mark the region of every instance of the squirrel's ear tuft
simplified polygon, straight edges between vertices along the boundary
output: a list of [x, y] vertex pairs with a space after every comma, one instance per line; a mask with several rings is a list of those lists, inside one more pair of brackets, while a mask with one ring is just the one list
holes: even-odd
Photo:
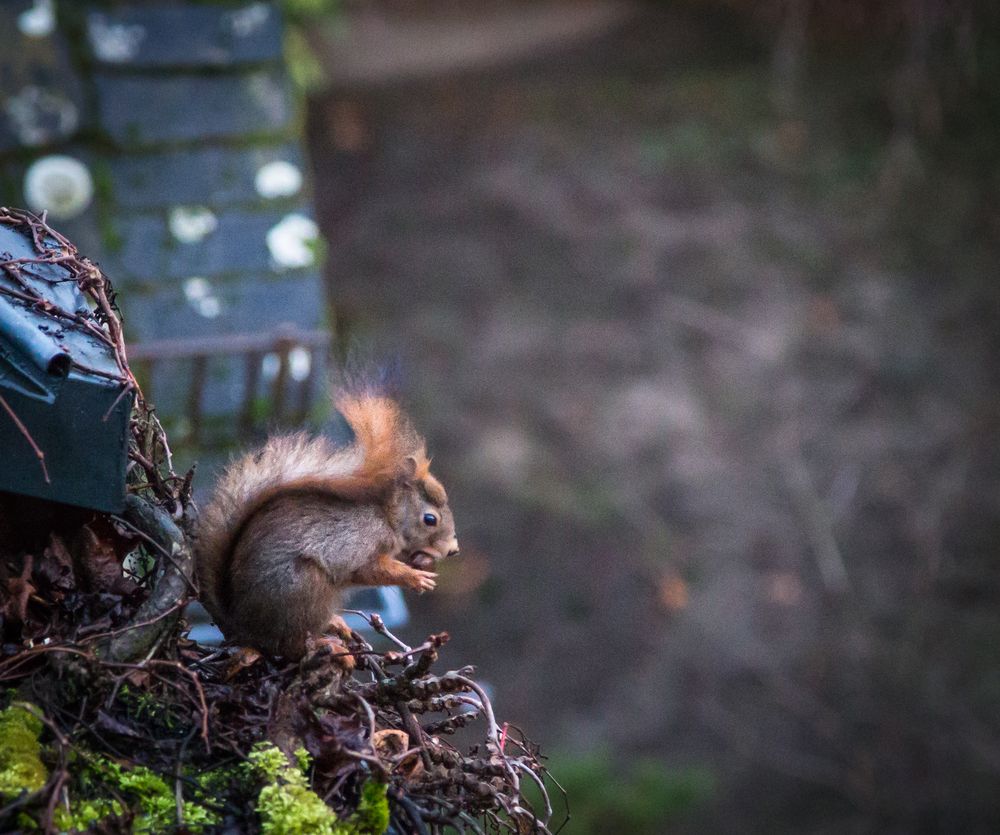
[[429, 501], [433, 504], [439, 507], [443, 507], [448, 503], [447, 495], [443, 486], [436, 478], [428, 473], [422, 478], [421, 483], [424, 493]]
[[424, 479], [430, 475], [430, 460], [426, 453], [426, 447], [421, 439], [417, 439], [419, 442], [415, 449], [406, 458], [406, 468], [412, 468], [409, 473], [409, 477], [415, 480], [419, 481]]

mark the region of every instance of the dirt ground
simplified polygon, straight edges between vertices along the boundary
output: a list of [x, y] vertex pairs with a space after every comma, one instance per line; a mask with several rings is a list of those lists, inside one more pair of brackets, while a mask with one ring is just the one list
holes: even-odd
[[405, 392], [453, 500], [463, 555], [443, 569], [439, 593], [413, 601], [414, 633], [448, 628], [455, 636], [448, 656], [477, 659], [502, 711], [550, 749], [653, 754], [674, 765], [706, 765], [718, 778], [713, 802], [687, 821], [717, 831], [975, 831], [1000, 819], [992, 786], [1000, 773], [1000, 678], [996, 671], [1000, 483], [996, 258], [1000, 245], [995, 182], [969, 162], [961, 138], [932, 157], [892, 131], [878, 69], [815, 68], [796, 115], [777, 119], [770, 103], [766, 54], [726, 20], [652, 10], [603, 39], [510, 68], [330, 91], [312, 101], [309, 123], [319, 216], [329, 242], [328, 273], [342, 337], [403, 358]]

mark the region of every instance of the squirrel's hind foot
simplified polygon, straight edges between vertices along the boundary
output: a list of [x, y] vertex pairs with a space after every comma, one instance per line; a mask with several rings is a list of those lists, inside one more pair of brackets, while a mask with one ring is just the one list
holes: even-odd
[[243, 670], [252, 666], [262, 658], [262, 654], [257, 650], [250, 647], [238, 647], [228, 663], [224, 673], [224, 680], [228, 682], [231, 680]]
[[306, 640], [306, 653], [302, 663], [308, 666], [318, 666], [327, 659], [331, 659], [349, 673], [355, 669], [356, 662], [353, 654], [341, 637], [327, 635], [317, 636], [309, 635]]
[[345, 643], [356, 640], [357, 636], [342, 616], [338, 614], [333, 614], [330, 619], [327, 628], [336, 635], [340, 637]]

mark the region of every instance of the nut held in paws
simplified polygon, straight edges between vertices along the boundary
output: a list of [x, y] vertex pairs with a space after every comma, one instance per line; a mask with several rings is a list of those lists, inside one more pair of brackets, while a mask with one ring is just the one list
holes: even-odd
[[420, 570], [433, 570], [436, 560], [430, 555], [423, 552], [419, 552], [412, 557], [410, 561], [411, 566]]

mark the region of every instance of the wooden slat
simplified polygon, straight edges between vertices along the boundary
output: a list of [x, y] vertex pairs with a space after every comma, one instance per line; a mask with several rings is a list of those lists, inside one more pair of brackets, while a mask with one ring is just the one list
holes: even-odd
[[246, 370], [244, 395], [239, 424], [239, 430], [242, 437], [247, 437], [253, 429], [254, 413], [263, 354], [252, 352], [246, 355]]
[[202, 412], [202, 402], [207, 372], [208, 356], [201, 355], [193, 357], [192, 368], [191, 384], [189, 392], [188, 415], [190, 423], [190, 433], [189, 438], [191, 442], [197, 444], [200, 440]]
[[298, 402], [294, 418], [297, 423], [301, 423], [305, 421], [308, 416], [312, 404], [317, 364], [317, 351], [310, 351], [310, 361], [309, 372], [304, 379], [300, 382]]
[[279, 365], [278, 372], [273, 383], [272, 406], [272, 418], [279, 423], [285, 419], [285, 403], [287, 391], [289, 374], [289, 355], [290, 347], [287, 343], [278, 347]]
[[[200, 439], [203, 420], [203, 402], [209, 361], [215, 356], [245, 355], [245, 386], [237, 419], [239, 436], [246, 438], [253, 430], [263, 357], [271, 353], [277, 354], [279, 361], [278, 371], [268, 390], [270, 397], [269, 419], [276, 424], [300, 423], [307, 418], [314, 401], [317, 384], [317, 368], [324, 368], [327, 363], [316, 361], [330, 350], [331, 337], [328, 331], [307, 331], [288, 326], [263, 334], [243, 334], [180, 340], [163, 340], [132, 345], [128, 351], [131, 360], [147, 370], [146, 397], [152, 401], [151, 390], [154, 371], [165, 360], [190, 360], [191, 374], [187, 405], [187, 413], [191, 428], [190, 440], [196, 444]], [[298, 347], [310, 351], [310, 373], [301, 381], [293, 380], [290, 371], [290, 352]]]

